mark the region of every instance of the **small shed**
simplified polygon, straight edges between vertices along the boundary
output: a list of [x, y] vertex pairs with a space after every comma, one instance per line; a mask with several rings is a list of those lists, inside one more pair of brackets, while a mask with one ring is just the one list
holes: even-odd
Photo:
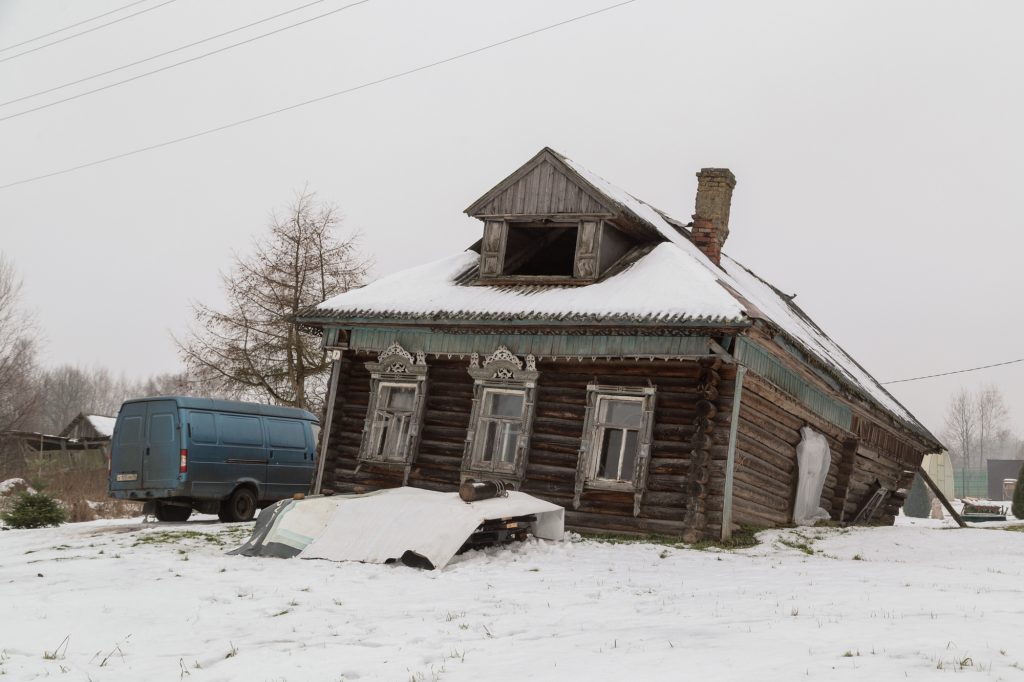
[[1007, 488], [1004, 482], [1008, 479], [1017, 482], [1024, 460], [989, 459], [986, 463], [988, 498], [992, 500], [1001, 501], [1012, 499], [1012, 486], [1009, 491], [1011, 496], [1006, 496]]
[[116, 417], [80, 413], [61, 431], [60, 436], [71, 439], [89, 441], [109, 441], [113, 433]]
[[952, 500], [955, 496], [954, 488], [955, 484], [955, 474], [952, 463], [947, 451], [943, 450], [942, 452], [926, 454], [920, 466], [928, 475], [947, 499]]

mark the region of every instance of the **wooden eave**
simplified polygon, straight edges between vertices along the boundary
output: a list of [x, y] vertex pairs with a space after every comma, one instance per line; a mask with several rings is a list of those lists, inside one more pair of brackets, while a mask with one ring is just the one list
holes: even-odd
[[[796, 358], [775, 342], [771, 335], [777, 334], [781, 335], [798, 348], [803, 348], [802, 344], [776, 325], [764, 319], [758, 319], [744, 335], [798, 372], [807, 381], [819, 389], [839, 398], [857, 413], [881, 422], [914, 441], [927, 450], [944, 449], [943, 445], [922, 426], [906, 422], [879, 405], [845, 377], [839, 374], [833, 367], [817, 358], [813, 353], [803, 350], [804, 358]], [[838, 391], [816, 374], [815, 370], [823, 372], [836, 382], [843, 389]]]

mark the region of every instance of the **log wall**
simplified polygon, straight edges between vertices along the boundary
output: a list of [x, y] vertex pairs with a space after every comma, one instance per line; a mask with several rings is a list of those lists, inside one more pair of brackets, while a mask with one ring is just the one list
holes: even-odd
[[[539, 361], [535, 416], [522, 491], [567, 507], [566, 525], [577, 530], [624, 533], [682, 534], [687, 500], [687, 481], [698, 416], [699, 382], [703, 369], [694, 361], [560, 361]], [[573, 494], [589, 383], [613, 386], [647, 386], [649, 382], [656, 387], [655, 419], [646, 490], [636, 517], [633, 492], [584, 489], [577, 509], [573, 509]], [[436, 490], [456, 491], [473, 398], [473, 381], [467, 371], [467, 360], [430, 358], [428, 364], [426, 405], [417, 455], [409, 473], [408, 485]], [[370, 377], [363, 363], [371, 357], [346, 352], [340, 372], [322, 488], [341, 493], [355, 493], [402, 485], [403, 467], [357, 462], [369, 400]], [[707, 534], [720, 533], [724, 469], [735, 373], [734, 367], [720, 368], [720, 382], [709, 436], [712, 462], [706, 505]]]
[[[718, 538], [721, 532], [728, 441], [736, 373], [734, 365], [710, 361], [538, 361], [536, 408], [522, 491], [566, 507], [566, 526], [583, 531]], [[875, 423], [859, 427], [873, 442], [860, 441], [858, 433], [842, 429], [812, 413], [762, 377], [748, 371], [744, 383], [738, 423], [733, 486], [733, 525], [773, 526], [790, 523], [797, 482], [796, 447], [801, 426], [808, 425], [826, 436], [833, 456], [820, 503], [837, 520], [850, 519], [876, 479], [889, 488], [910, 486], [902, 472], [919, 464], [923, 451], [906, 448], [906, 440], [898, 439], [899, 453], [888, 452], [881, 447], [892, 434]], [[633, 492], [584, 489], [577, 508], [572, 503], [589, 383], [613, 386], [647, 386], [649, 381], [656, 389], [655, 419], [646, 490], [635, 516]], [[418, 453], [408, 472], [408, 484], [432, 490], [456, 491], [474, 393], [467, 360], [429, 357], [427, 393]], [[402, 485], [406, 469], [401, 466], [357, 462], [369, 400], [370, 376], [364, 365], [372, 356], [347, 351], [342, 358], [322, 488], [341, 493], [355, 493]], [[890, 523], [902, 499], [893, 499], [879, 521]], [[706, 405], [709, 371], [715, 379], [712, 415]]]

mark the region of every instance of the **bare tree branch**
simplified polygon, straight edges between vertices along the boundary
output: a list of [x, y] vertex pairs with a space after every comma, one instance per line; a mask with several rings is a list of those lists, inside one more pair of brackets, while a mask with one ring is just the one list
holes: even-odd
[[174, 339], [189, 371], [216, 383], [220, 389], [238, 397], [318, 410], [328, 365], [317, 339], [301, 331], [296, 320], [301, 311], [364, 282], [370, 264], [360, 253], [356, 237], [339, 238], [336, 233], [341, 220], [336, 207], [318, 202], [314, 193], [304, 188], [282, 215], [272, 211], [267, 233], [254, 240], [248, 255], [235, 254], [231, 272], [221, 276], [228, 303], [223, 312], [197, 302], [193, 307], [195, 324], [184, 341]]

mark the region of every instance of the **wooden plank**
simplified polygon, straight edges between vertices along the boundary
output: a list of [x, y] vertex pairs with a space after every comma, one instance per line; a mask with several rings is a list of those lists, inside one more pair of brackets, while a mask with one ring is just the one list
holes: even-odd
[[919, 467], [917, 472], [926, 484], [932, 491], [961, 528], [966, 528], [967, 525], [958, 512], [954, 509], [949, 501], [944, 494], [930, 477], [924, 469]]

